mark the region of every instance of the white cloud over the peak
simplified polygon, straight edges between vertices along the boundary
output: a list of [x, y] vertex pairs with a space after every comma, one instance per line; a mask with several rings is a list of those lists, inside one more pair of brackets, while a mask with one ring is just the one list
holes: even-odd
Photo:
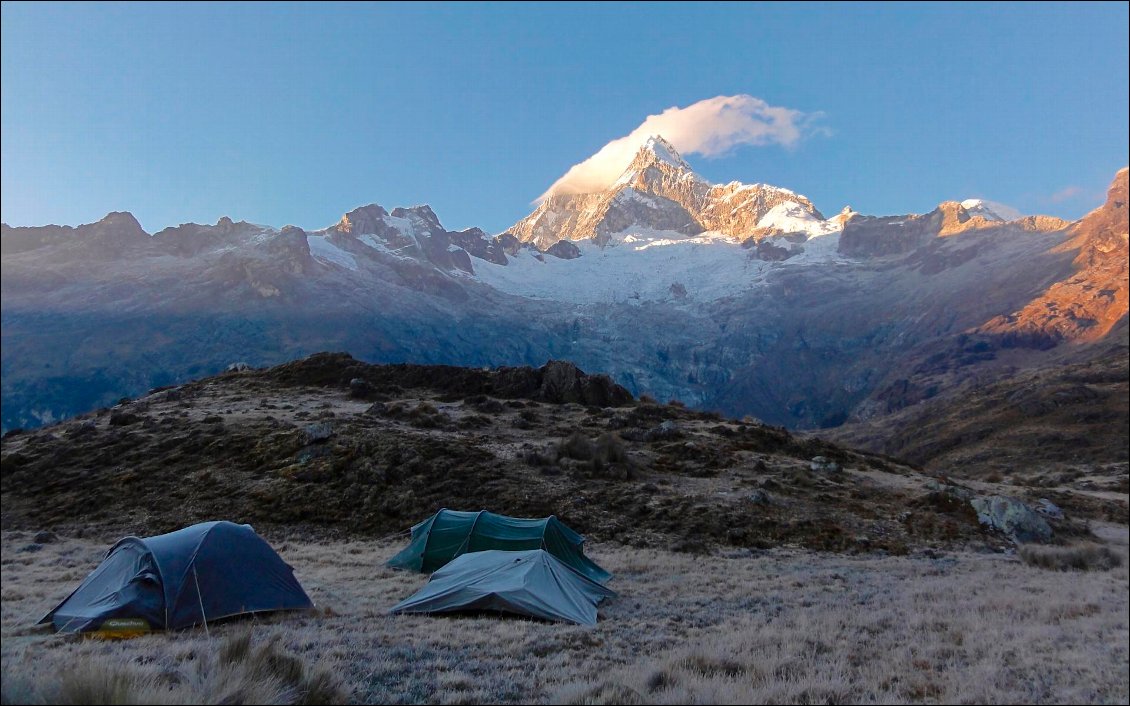
[[758, 98], [745, 94], [733, 96], [720, 96], [700, 101], [684, 108], [671, 107], [658, 114], [648, 116], [643, 123], [629, 134], [609, 142], [594, 155], [571, 168], [539, 198], [539, 202], [553, 193], [573, 194], [598, 192], [611, 185], [627, 167], [638, 150], [650, 136], [660, 135], [670, 142], [681, 154], [701, 154], [708, 157], [719, 156], [740, 145], [757, 145], [778, 144], [791, 147], [812, 130], [812, 122], [821, 115], [772, 105]]

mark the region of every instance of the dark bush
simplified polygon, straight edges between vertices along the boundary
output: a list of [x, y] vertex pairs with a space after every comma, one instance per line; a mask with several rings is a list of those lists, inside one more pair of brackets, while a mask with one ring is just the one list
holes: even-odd
[[575, 430], [572, 434], [559, 442], [557, 448], [557, 458], [568, 458], [585, 461], [594, 459], [596, 448], [592, 441], [582, 433]]

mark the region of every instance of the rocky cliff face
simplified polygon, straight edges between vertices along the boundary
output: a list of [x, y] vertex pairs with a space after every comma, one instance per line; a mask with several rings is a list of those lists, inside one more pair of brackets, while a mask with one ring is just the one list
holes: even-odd
[[69, 226], [13, 227], [3, 224], [0, 240], [3, 258], [46, 247], [56, 248], [55, 256], [57, 260], [78, 261], [90, 258], [101, 259], [108, 257], [121, 258], [142, 253], [151, 240], [132, 214], [124, 212], [111, 212], [100, 221], [75, 228]]
[[978, 231], [1001, 231], [1050, 232], [1065, 230], [1071, 224], [1060, 219], [1044, 216], [1023, 217], [1010, 222], [991, 215], [987, 216], [983, 210], [971, 211], [958, 202], [946, 201], [929, 213], [878, 217], [855, 214], [846, 209], [837, 218], [844, 224], [839, 247], [841, 253], [850, 257], [867, 258], [906, 254], [924, 246], [937, 238]]
[[815, 219], [823, 221], [823, 216], [806, 197], [782, 188], [761, 184], [743, 184], [737, 181], [724, 185], [715, 185], [709, 190], [701, 208], [697, 213], [700, 221], [707, 230], [713, 230], [739, 238], [754, 234], [762, 220], [772, 209], [783, 204], [797, 204]]
[[1115, 177], [1104, 205], [1093, 211], [1070, 229], [1070, 239], [1058, 248], [1063, 252], [1078, 252], [1073, 261], [1074, 270], [1070, 275], [1055, 283], [1018, 311], [995, 317], [976, 330], [981, 333], [999, 336], [1012, 345], [1049, 348], [1062, 341], [1091, 342], [1101, 340], [1120, 322], [1126, 321], [1128, 309], [1128, 263], [1127, 169], [1122, 169]]

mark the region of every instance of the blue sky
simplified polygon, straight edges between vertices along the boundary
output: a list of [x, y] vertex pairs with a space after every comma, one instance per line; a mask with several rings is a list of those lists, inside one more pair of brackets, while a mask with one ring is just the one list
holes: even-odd
[[497, 233], [530, 211], [530, 203], [571, 167], [664, 109], [740, 93], [818, 118], [793, 145], [739, 146], [720, 156], [688, 155], [696, 170], [713, 181], [766, 182], [804, 193], [828, 216], [849, 203], [861, 213], [925, 212], [941, 200], [983, 196], [1033, 212], [1076, 218], [1099, 204], [1114, 172], [1128, 162], [1128, 4], [722, 4], [472, 5], [62, 4], [2, 3], [0, 217], [11, 225], [90, 222], [113, 210], [130, 210], [150, 232], [184, 222], [213, 222], [223, 215], [265, 224], [321, 228], [358, 204], [432, 205], [448, 229], [476, 225]]

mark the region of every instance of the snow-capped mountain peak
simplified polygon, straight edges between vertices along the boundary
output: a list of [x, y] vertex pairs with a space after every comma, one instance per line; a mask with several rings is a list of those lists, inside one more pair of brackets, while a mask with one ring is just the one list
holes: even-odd
[[384, 208], [376, 204], [371, 204], [359, 207], [343, 215], [335, 227], [339, 232], [359, 235], [377, 233], [378, 223], [382, 223], [389, 214]]
[[989, 220], [1010, 222], [1022, 218], [1023, 214], [1015, 208], [996, 202], [983, 199], [967, 199], [961, 202], [961, 206], [972, 216], [982, 216]]
[[647, 140], [637, 153], [637, 161], [641, 155], [667, 164], [678, 169], [691, 170], [690, 165], [683, 159], [674, 146], [660, 135], [654, 135]]
[[536, 210], [509, 229], [508, 233], [522, 242], [527, 242], [544, 251], [563, 240], [576, 241], [593, 239], [599, 244], [608, 243], [613, 235], [641, 228], [695, 235], [704, 231], [713, 231], [739, 241], [749, 238], [759, 239], [782, 232], [759, 224], [763, 217], [778, 204], [788, 202], [822, 223], [823, 217], [807, 198], [788, 190], [764, 184], [744, 184], [737, 182], [716, 186], [694, 172], [672, 144], [660, 135], [654, 135], [643, 144], [618, 179], [607, 188], [597, 193], [554, 193], [541, 202]]

